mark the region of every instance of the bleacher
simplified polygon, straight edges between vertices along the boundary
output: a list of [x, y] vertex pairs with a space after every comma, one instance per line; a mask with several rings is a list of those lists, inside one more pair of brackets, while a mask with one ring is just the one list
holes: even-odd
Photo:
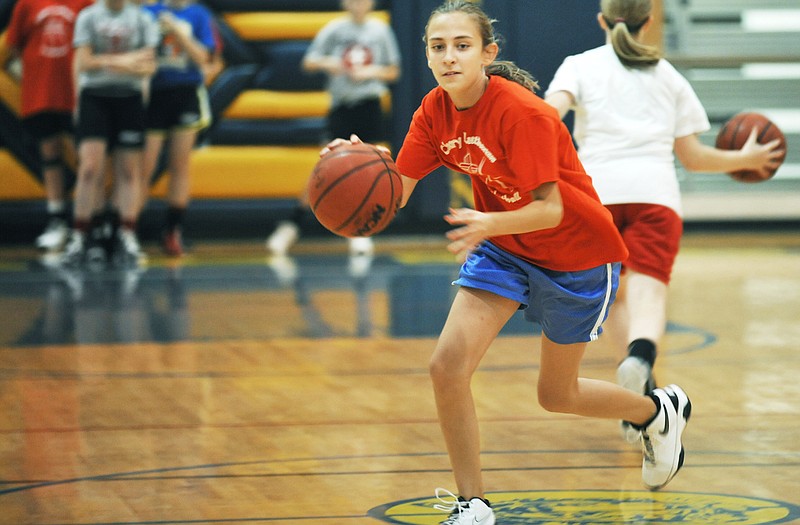
[[800, 4], [795, 0], [664, 0], [665, 20], [665, 42], [667, 57], [689, 80], [705, 107], [712, 123], [712, 130], [701, 138], [705, 142], [713, 145], [717, 132], [727, 119], [740, 111], [755, 111], [768, 115], [784, 132], [787, 139], [788, 153], [784, 164], [770, 182], [755, 184], [740, 184], [718, 174], [687, 174], [681, 168], [681, 181], [687, 220], [712, 220], [793, 219], [800, 218]]
[[[341, 15], [340, 0], [198, 0], [215, 12], [223, 39], [226, 67], [208, 88], [215, 121], [192, 156], [192, 220], [196, 225], [202, 209], [209, 211], [195, 231], [209, 232], [222, 218], [250, 224], [264, 234], [300, 193], [315, 162], [329, 102], [322, 76], [303, 73], [299, 63], [312, 38], [327, 21]], [[701, 138], [710, 144], [726, 119], [740, 111], [762, 111], [784, 130], [789, 144], [788, 158], [773, 180], [759, 184], [740, 184], [721, 174], [687, 174], [680, 170], [687, 221], [800, 219], [800, 4], [797, 0], [662, 0], [665, 12], [664, 36], [667, 58], [689, 79], [708, 111], [713, 129]], [[15, 239], [28, 239], [39, 229], [44, 195], [33, 150], [25, 145], [14, 105], [18, 97], [18, 84], [5, 70], [0, 71], [0, 164], [5, 178], [0, 193], [5, 212], [1, 218]], [[548, 78], [548, 59], [554, 70], [564, 55], [587, 49], [594, 33], [570, 36], [571, 48], [558, 39], [563, 30], [542, 13], [552, 12], [593, 21], [595, 7], [584, 8], [585, 0], [542, 0], [536, 9], [522, 9], [520, 0], [499, 0], [492, 6], [501, 20], [514, 20], [504, 25], [507, 57], [533, 69], [542, 78]], [[403, 132], [412, 112], [432, 81], [420, 51], [419, 33], [434, 2], [377, 0], [377, 17], [393, 18], [404, 57], [403, 74], [392, 100], [396, 136]], [[439, 225], [442, 210], [446, 210], [448, 184], [443, 178], [428, 178], [402, 217], [408, 225], [423, 220]], [[15, 0], [0, 0], [0, 23], [5, 24]], [[160, 179], [152, 190], [156, 198], [166, 194], [166, 178]]]
[[[324, 76], [304, 73], [299, 64], [312, 39], [325, 23], [342, 15], [339, 0], [216, 0], [203, 2], [216, 14], [224, 44], [224, 55], [227, 66], [208, 89], [215, 123], [203, 136], [204, 147], [197, 149], [192, 159], [193, 196], [200, 198], [292, 198], [299, 195], [318, 157], [320, 142], [330, 101], [324, 87]], [[380, 9], [386, 4], [378, 1], [375, 15], [388, 21], [388, 12]], [[156, 194], [164, 190], [156, 187]]]
[[[324, 86], [324, 76], [304, 73], [299, 64], [312, 39], [325, 23], [342, 15], [340, 0], [208, 0], [201, 2], [214, 12], [224, 44], [225, 68], [209, 87], [209, 96], [214, 120], [211, 128], [202, 134], [200, 145], [193, 154], [191, 162], [192, 196], [196, 199], [292, 199], [299, 195], [318, 157], [320, 142], [330, 101]], [[44, 196], [43, 189], [32, 174], [38, 174], [38, 160], [29, 151], [32, 145], [22, 142], [25, 135], [18, 121], [19, 85], [4, 68], [0, 73], [0, 121], [3, 125], [3, 144], [7, 149], [0, 149], [0, 160], [9, 179], [0, 195], [1, 200], [40, 202]], [[374, 16], [389, 20], [389, 1], [377, 1]], [[0, 0], [0, 18], [7, 24], [14, 0]], [[151, 192], [157, 197], [165, 195], [167, 180], [161, 177]]]

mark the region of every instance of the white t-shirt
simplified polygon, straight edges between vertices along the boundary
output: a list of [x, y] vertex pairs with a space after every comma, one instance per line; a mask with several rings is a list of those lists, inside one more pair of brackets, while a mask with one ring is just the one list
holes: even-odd
[[666, 206], [682, 214], [680, 195], [673, 150], [675, 139], [709, 130], [710, 126], [706, 112], [687, 80], [663, 58], [656, 66], [642, 69], [627, 68], [620, 62], [610, 44], [567, 57], [557, 71], [546, 94], [562, 91], [570, 92], [575, 100], [575, 121], [573, 134], [581, 160], [604, 204], [648, 203]]
[[[326, 57], [340, 57], [345, 64], [349, 62], [365, 65], [375, 64], [383, 66], [400, 65], [400, 51], [395, 35], [391, 27], [382, 21], [374, 18], [369, 18], [360, 24], [355, 23], [348, 15], [333, 20], [323, 27], [315, 37], [306, 52], [306, 58], [318, 59]], [[371, 98], [378, 98], [388, 91], [387, 83], [377, 79], [355, 82], [346, 74], [328, 76], [328, 90], [332, 99], [332, 107], [343, 105], [352, 105]]]

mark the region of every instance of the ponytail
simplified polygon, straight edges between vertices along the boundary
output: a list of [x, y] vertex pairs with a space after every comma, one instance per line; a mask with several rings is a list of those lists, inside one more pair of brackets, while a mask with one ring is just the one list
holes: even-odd
[[661, 57], [660, 51], [653, 46], [646, 45], [635, 39], [633, 35], [636, 34], [643, 24], [639, 24], [635, 31], [632, 32], [624, 21], [618, 21], [611, 25], [610, 38], [613, 49], [620, 60], [625, 66], [635, 68], [643, 68], [653, 66], [657, 64]]
[[643, 44], [636, 38], [643, 26], [650, 19], [652, 7], [652, 0], [601, 0], [600, 5], [602, 15], [609, 31], [611, 44], [620, 61], [627, 67], [638, 68], [643, 68], [656, 65], [661, 57], [661, 53], [656, 47]]
[[486, 74], [499, 76], [511, 81], [515, 82], [535, 93], [539, 88], [538, 82], [534, 79], [530, 73], [510, 61], [496, 61], [485, 68]]

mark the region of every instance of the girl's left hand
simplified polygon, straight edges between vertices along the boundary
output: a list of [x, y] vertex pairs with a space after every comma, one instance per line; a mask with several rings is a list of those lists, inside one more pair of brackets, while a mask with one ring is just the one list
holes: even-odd
[[491, 216], [486, 213], [467, 208], [461, 208], [457, 209], [449, 208], [449, 214], [443, 218], [450, 224], [463, 226], [449, 231], [446, 235], [450, 242], [447, 247], [450, 252], [456, 255], [457, 260], [461, 262], [465, 261], [468, 254], [478, 246], [483, 241], [490, 236], [491, 228]]

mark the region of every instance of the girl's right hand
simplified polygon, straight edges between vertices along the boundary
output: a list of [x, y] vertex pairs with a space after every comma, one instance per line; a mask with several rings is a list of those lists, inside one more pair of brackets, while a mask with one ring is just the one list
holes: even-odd
[[[349, 139], [337, 138], [328, 143], [320, 152], [320, 158], [337, 148], [343, 145], [356, 144], [362, 144], [363, 142], [357, 135], [351, 134]], [[378, 145], [373, 145], [374, 147], [388, 155], [391, 155], [390, 150], [384, 146]]]
[[757, 171], [762, 174], [765, 179], [770, 177], [773, 172], [779, 167], [785, 155], [785, 150], [780, 148], [781, 141], [777, 138], [765, 144], [761, 144], [757, 141], [759, 129], [753, 128], [740, 151], [748, 162], [747, 169], [751, 169]]
[[337, 138], [328, 143], [320, 152], [320, 157], [321, 157], [329, 153], [335, 149], [343, 145], [354, 144], [359, 144], [364, 142], [356, 135], [351, 133], [350, 139]]

